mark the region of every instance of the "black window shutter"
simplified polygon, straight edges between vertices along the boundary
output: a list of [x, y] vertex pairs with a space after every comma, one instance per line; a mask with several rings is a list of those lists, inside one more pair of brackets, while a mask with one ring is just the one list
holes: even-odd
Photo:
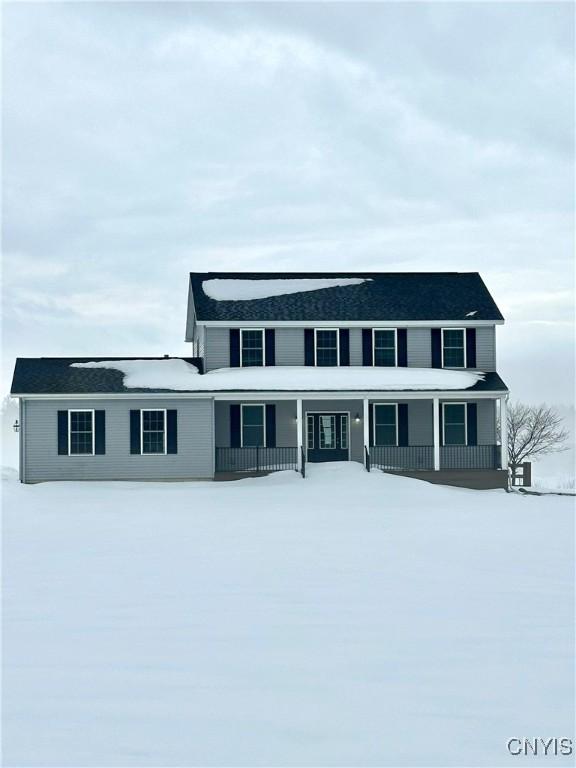
[[466, 328], [466, 362], [467, 368], [476, 368], [476, 328]]
[[68, 411], [64, 410], [62, 411], [58, 410], [57, 433], [58, 455], [68, 455]]
[[373, 336], [372, 329], [362, 329], [362, 366], [373, 366]]
[[229, 329], [229, 345], [230, 363], [230, 367], [240, 367], [240, 329], [234, 328]]
[[276, 404], [266, 404], [265, 408], [266, 410], [265, 414], [266, 420], [266, 447], [276, 447]]
[[442, 343], [442, 334], [440, 328], [431, 328], [431, 350], [432, 368], [442, 368], [442, 351], [441, 347]]
[[350, 340], [349, 329], [345, 328], [339, 330], [339, 343], [340, 357], [339, 362], [341, 366], [350, 366]]
[[275, 366], [275, 329], [269, 328], [265, 330], [265, 362], [266, 366]]
[[467, 444], [471, 446], [477, 445], [477, 403], [467, 403]]
[[167, 411], [167, 435], [166, 440], [167, 454], [177, 454], [178, 450], [177, 417], [177, 410], [173, 409]]
[[241, 420], [240, 409], [242, 407], [238, 404], [230, 404], [230, 443], [231, 447], [240, 447], [241, 443]]
[[105, 428], [105, 410], [95, 410], [95, 455], [101, 455], [105, 454], [106, 441]]
[[305, 366], [315, 366], [315, 346], [314, 329], [305, 329], [304, 332], [305, 356]]
[[407, 354], [407, 329], [403, 328], [399, 328], [397, 331], [397, 343], [398, 347], [397, 352], [397, 363], [399, 367], [407, 367], [408, 363]]
[[139, 408], [138, 410], [130, 410], [130, 454], [141, 454], [140, 412]]
[[398, 446], [408, 446], [408, 403], [400, 403], [398, 406]]
[[374, 444], [374, 406], [371, 404], [369, 404], [369, 445], [371, 448]]

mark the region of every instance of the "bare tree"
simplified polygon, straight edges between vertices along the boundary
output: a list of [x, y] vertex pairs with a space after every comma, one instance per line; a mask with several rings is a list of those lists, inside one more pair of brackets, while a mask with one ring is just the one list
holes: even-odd
[[536, 406], [518, 402], [509, 404], [507, 412], [509, 463], [512, 470], [527, 460], [547, 454], [568, 450], [566, 443], [569, 437], [569, 432], [563, 428], [563, 419], [554, 409], [544, 404]]

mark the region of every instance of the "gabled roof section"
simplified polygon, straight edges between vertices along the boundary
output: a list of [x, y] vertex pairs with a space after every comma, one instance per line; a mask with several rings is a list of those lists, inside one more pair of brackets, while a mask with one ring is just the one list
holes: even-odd
[[[376, 322], [381, 321], [502, 321], [503, 317], [483, 281], [479, 273], [439, 272], [416, 273], [384, 272], [300, 272], [278, 273], [256, 272], [208, 272], [204, 273], [190, 273], [190, 294], [193, 301], [197, 320], [226, 322], [261, 321], [271, 322], [356, 321]], [[267, 289], [259, 290], [254, 281], [269, 281], [271, 295], [263, 296]], [[294, 293], [290, 287], [290, 281], [307, 281], [312, 290], [300, 290], [307, 284], [298, 282]], [[323, 280], [332, 281], [329, 287], [317, 287]], [[219, 300], [208, 294], [227, 297]], [[261, 298], [243, 298], [260, 294]], [[203, 284], [215, 280], [205, 289]], [[333, 285], [339, 279], [343, 285]], [[275, 295], [279, 291], [291, 291]]]

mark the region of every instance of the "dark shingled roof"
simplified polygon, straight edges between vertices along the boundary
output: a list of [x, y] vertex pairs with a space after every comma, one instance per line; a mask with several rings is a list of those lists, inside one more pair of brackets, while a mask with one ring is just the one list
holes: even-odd
[[70, 367], [72, 363], [78, 363], [121, 360], [147, 360], [182, 359], [194, 365], [202, 372], [204, 363], [201, 358], [132, 357], [85, 357], [81, 358], [17, 358], [11, 389], [11, 394], [73, 394], [130, 393], [171, 392], [173, 390], [162, 390], [126, 388], [123, 384], [124, 374], [118, 370], [101, 368], [76, 368]]
[[[60, 395], [83, 394], [120, 394], [169, 393], [176, 396], [184, 391], [174, 390], [139, 388], [126, 388], [123, 384], [123, 374], [118, 370], [99, 368], [72, 368], [70, 364], [79, 362], [123, 360], [131, 359], [138, 360], [160, 360], [166, 358], [115, 358], [111, 357], [97, 358], [17, 358], [11, 391], [12, 395], [27, 394], [47, 394]], [[496, 372], [485, 373], [485, 380], [478, 382], [472, 387], [465, 390], [454, 390], [454, 392], [506, 392], [507, 387]], [[198, 358], [171, 358], [182, 359], [198, 367], [202, 373], [202, 360]]]
[[[198, 321], [361, 321], [372, 322], [376, 321], [467, 320], [503, 320], [503, 317], [478, 273], [438, 272], [421, 273], [315, 272], [266, 273], [262, 272], [210, 272], [206, 273], [189, 273], [196, 315]], [[213, 300], [204, 293], [202, 285], [205, 280], [218, 279], [247, 280], [282, 279], [311, 279], [364, 278], [368, 281], [357, 285], [326, 288], [260, 299], [227, 301]], [[476, 312], [472, 317], [466, 317], [469, 312]]]

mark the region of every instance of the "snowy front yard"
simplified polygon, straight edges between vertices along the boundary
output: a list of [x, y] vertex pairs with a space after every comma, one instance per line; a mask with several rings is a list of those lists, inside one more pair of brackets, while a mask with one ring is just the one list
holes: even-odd
[[[147, 484], [121, 483], [65, 483], [25, 486], [8, 480], [4, 490], [4, 766], [498, 766], [525, 762], [505, 751], [510, 737], [573, 737], [573, 499], [450, 489], [364, 470], [356, 464], [312, 466], [306, 482], [293, 472], [231, 483]], [[572, 764], [573, 758], [531, 758], [529, 765]]]

